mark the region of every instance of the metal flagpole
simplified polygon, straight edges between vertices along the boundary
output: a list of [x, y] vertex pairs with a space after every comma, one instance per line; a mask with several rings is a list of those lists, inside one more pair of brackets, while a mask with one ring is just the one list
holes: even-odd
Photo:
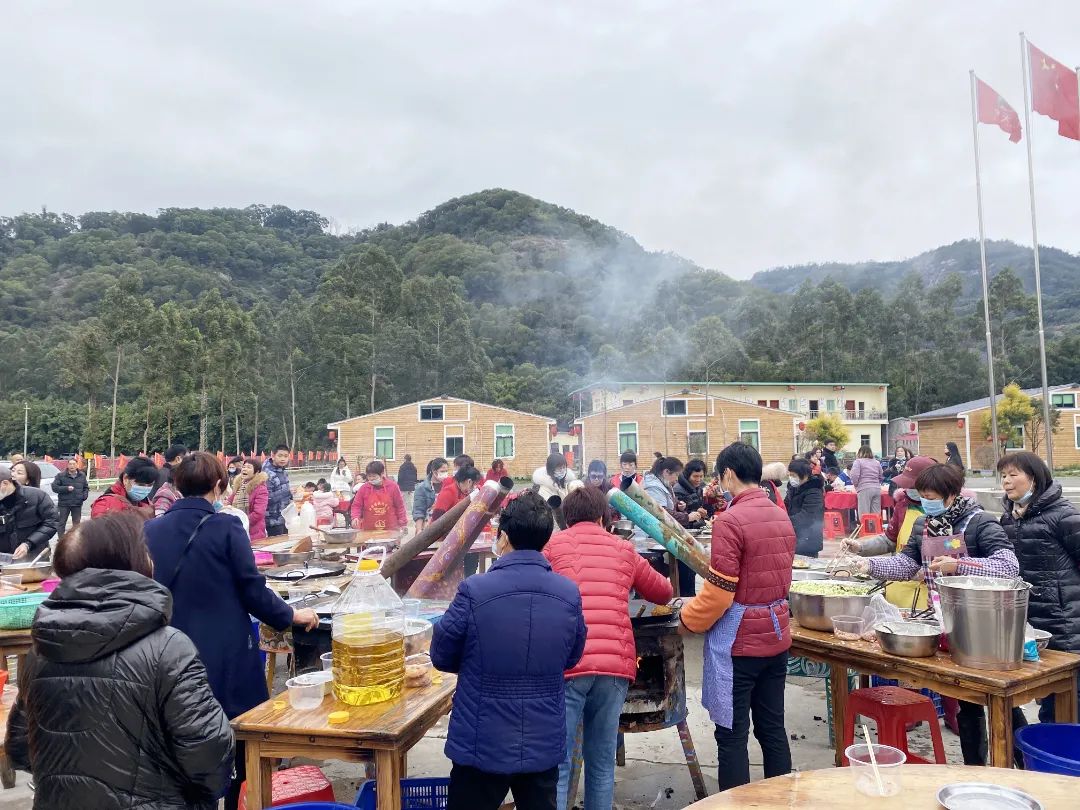
[[986, 258], [981, 186], [980, 153], [979, 149], [976, 78], [974, 70], [970, 70], [970, 74], [975, 171], [981, 269], [981, 279], [984, 304], [985, 335], [987, 358], [993, 451], [995, 469], [1000, 456], [1000, 450], [996, 396], [996, 383], [992, 352], [991, 327], [988, 291], [988, 275]]
[[1050, 400], [1047, 376], [1045, 337], [1041, 290], [1041, 280], [1038, 235], [1037, 230], [1035, 191], [1033, 169], [1032, 144], [1030, 70], [1029, 51], [1025, 35], [1022, 31], [1020, 37], [1024, 93], [1024, 100], [1029, 186], [1029, 190], [1032, 230], [1035, 286], [1036, 290], [1039, 346], [1041, 374], [1043, 418], [1044, 424], [1047, 464], [1053, 471], [1053, 432], [1050, 417]]

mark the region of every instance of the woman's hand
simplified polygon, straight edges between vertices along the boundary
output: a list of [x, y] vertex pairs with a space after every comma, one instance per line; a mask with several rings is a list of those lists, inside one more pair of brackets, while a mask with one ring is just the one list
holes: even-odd
[[361, 524], [360, 519], [356, 518], [351, 519], [351, 528], [355, 530], [359, 530]]
[[959, 566], [959, 562], [956, 558], [945, 556], [940, 556], [933, 559], [929, 566], [930, 570], [938, 574], [950, 575], [955, 574]]
[[15, 549], [12, 556], [16, 560], [25, 558], [29, 552], [29, 545], [25, 543], [22, 543]]
[[861, 555], [862, 546], [862, 542], [855, 538], [848, 537], [843, 540], [841, 544], [841, 552], [857, 555]]
[[299, 625], [310, 631], [316, 629], [319, 623], [319, 617], [315, 610], [311, 608], [302, 608], [304, 609], [294, 610], [292, 622], [295, 625]]

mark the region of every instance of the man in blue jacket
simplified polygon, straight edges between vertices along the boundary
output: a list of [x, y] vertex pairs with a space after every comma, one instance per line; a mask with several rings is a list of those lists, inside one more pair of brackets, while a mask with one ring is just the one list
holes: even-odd
[[452, 764], [447, 810], [496, 810], [510, 790], [519, 810], [556, 810], [558, 767], [565, 757], [565, 724], [564, 671], [576, 665], [583, 653], [586, 635], [580, 592], [572, 581], [555, 573], [541, 552], [553, 532], [554, 520], [551, 510], [537, 493], [525, 492], [502, 509], [494, 552], [499, 557], [486, 574], [465, 578], [446, 613], [435, 628], [430, 653], [436, 669], [459, 674], [445, 751]]
[[266, 510], [265, 521], [268, 537], [287, 535], [287, 528], [281, 511], [292, 502], [293, 498], [287, 469], [290, 457], [290, 448], [283, 443], [274, 448], [272, 455], [264, 464], [262, 470], [267, 476], [268, 501]]

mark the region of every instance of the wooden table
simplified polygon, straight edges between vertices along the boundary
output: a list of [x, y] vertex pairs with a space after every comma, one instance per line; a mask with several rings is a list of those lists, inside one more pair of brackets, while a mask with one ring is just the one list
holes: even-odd
[[[285, 693], [232, 720], [237, 740], [246, 743], [245, 757], [247, 769], [247, 810], [260, 810], [271, 806], [271, 778], [273, 759], [303, 757], [319, 760], [332, 759], [350, 762], [375, 762], [379, 810], [401, 810], [399, 780], [405, 776], [407, 751], [450, 709], [456, 684], [456, 676], [443, 674], [441, 682], [422, 689], [407, 689], [399, 699], [369, 706], [355, 707], [340, 703], [329, 694], [315, 710], [299, 711], [292, 708]], [[351, 717], [345, 724], [331, 725], [326, 718], [332, 711], [348, 711]]]
[[961, 782], [984, 782], [1019, 789], [1040, 800], [1046, 810], [1063, 810], [1077, 807], [1080, 778], [1024, 771], [967, 766], [907, 765], [902, 767], [901, 793], [887, 798], [863, 796], [854, 789], [849, 768], [815, 770], [759, 781], [723, 792], [690, 805], [686, 810], [719, 810], [751, 808], [794, 810], [800, 809], [863, 810], [870, 806], [884, 810], [942, 810], [936, 799], [937, 790], [946, 785]]
[[0, 630], [0, 669], [8, 670], [7, 657], [14, 656], [17, 660], [17, 667], [21, 671], [27, 654], [31, 649], [33, 644], [30, 629], [23, 630]]
[[847, 669], [894, 679], [917, 688], [928, 688], [940, 694], [989, 707], [989, 765], [1008, 769], [1013, 763], [1012, 708], [1051, 694], [1055, 694], [1055, 718], [1058, 722], [1077, 723], [1077, 673], [1080, 668], [1080, 656], [1056, 651], [1043, 651], [1039, 662], [1025, 662], [1019, 669], [1010, 671], [977, 670], [960, 666], [945, 652], [930, 658], [903, 658], [885, 653], [872, 641], [840, 641], [833, 634], [806, 629], [791, 621], [792, 644], [791, 653], [825, 663], [831, 666], [832, 717], [835, 730], [836, 764], [842, 764], [844, 718], [849, 692]]

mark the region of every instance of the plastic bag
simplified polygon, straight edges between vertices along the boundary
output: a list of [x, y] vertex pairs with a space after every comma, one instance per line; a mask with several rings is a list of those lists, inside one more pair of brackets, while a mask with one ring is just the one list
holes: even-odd
[[869, 604], [864, 610], [862, 615], [863, 623], [863, 639], [872, 640], [876, 638], [875, 629], [878, 624], [894, 621], [899, 622], [903, 621], [902, 615], [897, 607], [888, 602], [882, 594], [875, 594], [871, 599]]

